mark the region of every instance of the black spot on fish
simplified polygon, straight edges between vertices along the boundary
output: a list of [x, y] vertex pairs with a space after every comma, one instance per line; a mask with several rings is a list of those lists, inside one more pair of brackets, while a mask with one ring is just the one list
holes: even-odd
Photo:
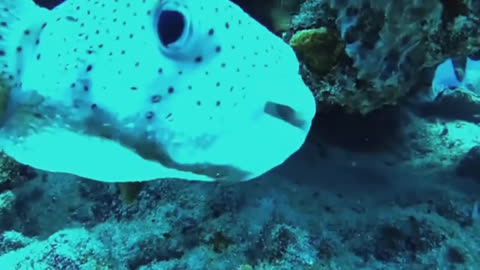
[[200, 56], [197, 57], [193, 60], [197, 63], [198, 63], [202, 62], [203, 58]]
[[67, 21], [75, 22], [79, 21], [77, 19], [72, 16], [67, 16], [65, 17]]
[[168, 89], [168, 93], [170, 94], [174, 93], [174, 88], [173, 87], [169, 87]]
[[159, 95], [155, 95], [151, 97], [151, 101], [152, 103], [156, 103], [160, 102], [162, 97]]
[[148, 111], [145, 116], [147, 120], [153, 119], [154, 115], [155, 114], [151, 111]]
[[92, 69], [93, 68], [92, 65], [88, 65], [86, 69], [87, 72], [90, 72]]

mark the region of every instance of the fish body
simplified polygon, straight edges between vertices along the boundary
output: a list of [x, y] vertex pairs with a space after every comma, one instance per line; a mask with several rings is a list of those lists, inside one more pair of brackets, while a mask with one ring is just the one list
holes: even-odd
[[1, 93], [10, 101], [4, 110], [0, 132], [0, 147], [8, 155], [20, 162], [47, 171], [70, 173], [100, 181], [113, 182], [142, 181], [163, 178], [209, 181], [243, 181], [255, 178], [283, 162], [303, 144], [315, 113], [315, 102], [312, 94], [301, 78], [297, 58], [289, 46], [228, 0], [169, 0], [67, 1], [50, 11], [39, 7], [27, 0], [8, 0], [0, 3], [0, 50], [1, 80], [8, 90]]

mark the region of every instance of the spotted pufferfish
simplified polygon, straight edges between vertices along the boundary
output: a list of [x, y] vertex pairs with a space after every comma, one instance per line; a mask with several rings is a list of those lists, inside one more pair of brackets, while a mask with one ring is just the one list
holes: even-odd
[[4, 153], [21, 163], [46, 171], [67, 173], [105, 182], [143, 181], [164, 178], [207, 181], [246, 181], [257, 177], [282, 163], [302, 146], [310, 129], [315, 110], [314, 97], [299, 75], [299, 63], [293, 50], [281, 39], [270, 32], [229, 0], [86, 0], [80, 1], [68, 0], [52, 10], [41, 8], [29, 0], [2, 0], [0, 4], [0, 101], [1, 108], [0, 148]]

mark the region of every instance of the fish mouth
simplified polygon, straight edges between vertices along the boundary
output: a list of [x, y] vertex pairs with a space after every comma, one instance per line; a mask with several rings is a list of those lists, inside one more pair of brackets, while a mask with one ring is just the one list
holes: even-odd
[[286, 105], [268, 101], [264, 107], [264, 112], [269, 115], [280, 120], [285, 122], [294, 127], [303, 130], [308, 130], [309, 126], [308, 121], [303, 118], [300, 113], [296, 111], [291, 107]]

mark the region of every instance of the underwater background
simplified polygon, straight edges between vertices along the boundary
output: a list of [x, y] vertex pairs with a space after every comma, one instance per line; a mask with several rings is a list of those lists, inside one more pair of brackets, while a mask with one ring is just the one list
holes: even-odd
[[[284, 270], [370, 270], [379, 269], [431, 270], [480, 269], [480, 90], [480, 0], [304, 0], [277, 0], [259, 1], [239, 0], [235, 2], [293, 47], [301, 61], [303, 78], [315, 95], [317, 102], [317, 114], [308, 138], [301, 149], [280, 166], [252, 181], [231, 184], [198, 182], [165, 179], [133, 184], [104, 183], [69, 175], [38, 171], [3, 156], [0, 163], [0, 269], [119, 270], [130, 269], [201, 270]], [[59, 1], [38, 1], [40, 5], [53, 9]]]

